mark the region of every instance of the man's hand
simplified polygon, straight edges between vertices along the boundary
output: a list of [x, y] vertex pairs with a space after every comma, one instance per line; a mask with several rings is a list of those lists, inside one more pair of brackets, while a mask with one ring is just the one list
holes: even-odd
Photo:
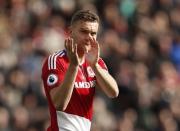
[[91, 66], [93, 67], [94, 66], [98, 63], [100, 48], [99, 47], [99, 43], [93, 38], [94, 39], [90, 39], [91, 46], [91, 50], [87, 53], [86, 52], [85, 58], [86, 56], [86, 59], [90, 65]]
[[67, 38], [65, 41], [65, 47], [67, 51], [67, 54], [70, 64], [65, 74], [64, 79], [59, 86], [52, 89], [51, 88], [50, 95], [52, 100], [56, 109], [56, 110], [63, 111], [66, 109], [69, 102], [71, 98], [74, 87], [74, 83], [77, 75], [79, 62], [79, 58], [77, 52], [77, 46], [74, 42], [72, 38]]
[[104, 69], [98, 64], [99, 54], [100, 51], [99, 44], [95, 39], [92, 39], [90, 40], [91, 44], [91, 49], [86, 55], [86, 59], [92, 68], [96, 76], [97, 83], [98, 87], [100, 87], [107, 95], [108, 96], [112, 98], [115, 97], [117, 97], [119, 93], [119, 90], [116, 82], [112, 76]]
[[75, 66], [77, 66], [81, 63], [80, 62], [77, 51], [77, 44], [75, 44], [73, 39], [69, 37], [70, 38], [65, 39], [65, 47], [67, 51], [67, 53], [70, 63], [71, 64]]

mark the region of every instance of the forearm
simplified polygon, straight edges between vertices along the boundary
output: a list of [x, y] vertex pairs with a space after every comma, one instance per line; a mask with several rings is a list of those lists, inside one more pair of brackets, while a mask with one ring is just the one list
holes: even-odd
[[107, 93], [107, 96], [113, 98], [113, 97], [117, 97], [119, 93], [119, 90], [116, 82], [112, 76], [105, 70], [101, 68], [97, 63], [94, 67], [93, 65], [93, 69], [96, 75], [97, 83], [101, 89], [105, 92], [106, 95]]
[[70, 65], [69, 66], [67, 70], [66, 74], [63, 81], [60, 86], [55, 88], [51, 90], [50, 94], [53, 102], [57, 110], [65, 110], [69, 102], [72, 95], [74, 83], [75, 81], [78, 69], [78, 66]]

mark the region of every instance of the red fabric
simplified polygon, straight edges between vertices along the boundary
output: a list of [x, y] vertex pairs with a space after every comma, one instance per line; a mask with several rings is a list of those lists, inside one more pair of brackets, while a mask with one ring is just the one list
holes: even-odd
[[[75, 86], [73, 91], [72, 96], [68, 105], [65, 111], [64, 112], [84, 117], [90, 120], [91, 121], [92, 120], [93, 108], [93, 99], [95, 92], [95, 87], [86, 88], [93, 85], [91, 84], [96, 81], [96, 77], [91, 75], [93, 74], [93, 73], [91, 68], [86, 61], [85, 61], [79, 68], [75, 83], [76, 86]], [[48, 131], [52, 131], [51, 130], [55, 131], [57, 130], [58, 131], [57, 120], [56, 111], [54, 106], [51, 100], [50, 95], [50, 91], [51, 89], [56, 87], [61, 84], [64, 78], [66, 71], [68, 68], [69, 64], [68, 59], [66, 55], [66, 53], [63, 54], [65, 55], [58, 56], [56, 60], [56, 69], [49, 69], [48, 66], [48, 57], [46, 60], [43, 66], [42, 71], [42, 77], [46, 94], [48, 101], [51, 119], [51, 128], [52, 129], [48, 128]], [[57, 81], [54, 85], [50, 86], [47, 83], [47, 81], [49, 74], [54, 74], [58, 76], [58, 80]], [[105, 64], [102, 59], [99, 59], [98, 64], [103, 68], [107, 70], [107, 68]], [[77, 86], [82, 86], [83, 88], [76, 87]], [[88, 71], [87, 69], [88, 67]]]

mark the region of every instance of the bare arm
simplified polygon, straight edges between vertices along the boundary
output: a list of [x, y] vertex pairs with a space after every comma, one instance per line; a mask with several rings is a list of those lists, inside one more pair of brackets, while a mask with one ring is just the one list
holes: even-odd
[[107, 96], [113, 98], [113, 97], [117, 97], [119, 93], [118, 87], [116, 82], [112, 76], [105, 70], [101, 68], [97, 63], [93, 68], [94, 72], [95, 72], [98, 86], [104, 91]]
[[61, 111], [65, 110], [70, 100], [73, 90], [73, 86], [76, 76], [78, 69], [76, 66], [70, 65], [69, 66], [69, 67], [64, 78], [64, 80], [60, 86], [58, 87], [53, 88], [50, 93], [51, 97], [56, 109], [59, 110], [63, 110]]
[[91, 43], [92, 47], [91, 51], [90, 51], [86, 54], [86, 58], [91, 66], [95, 73], [98, 85], [105, 93], [107, 96], [113, 98], [113, 97], [117, 97], [119, 93], [119, 90], [116, 82], [112, 76], [105, 70], [99, 66], [98, 62], [100, 49], [99, 50], [99, 45], [97, 41], [93, 38], [92, 40], [91, 38]]
[[79, 60], [78, 61], [77, 49], [77, 45], [75, 45], [73, 44], [73, 40], [70, 38], [69, 38], [65, 40], [65, 47], [67, 51], [68, 56], [70, 63], [65, 75], [64, 79], [60, 86], [54, 88], [50, 91], [50, 95], [52, 100], [54, 104], [56, 109], [59, 110], [65, 110], [69, 102], [72, 95], [74, 84], [78, 70]]

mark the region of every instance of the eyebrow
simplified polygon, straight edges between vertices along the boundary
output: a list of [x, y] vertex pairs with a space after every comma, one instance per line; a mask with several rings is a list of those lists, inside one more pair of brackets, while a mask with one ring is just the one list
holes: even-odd
[[90, 30], [86, 28], [82, 28], [81, 26], [80, 30], [86, 31], [92, 33], [97, 33], [97, 32]]

